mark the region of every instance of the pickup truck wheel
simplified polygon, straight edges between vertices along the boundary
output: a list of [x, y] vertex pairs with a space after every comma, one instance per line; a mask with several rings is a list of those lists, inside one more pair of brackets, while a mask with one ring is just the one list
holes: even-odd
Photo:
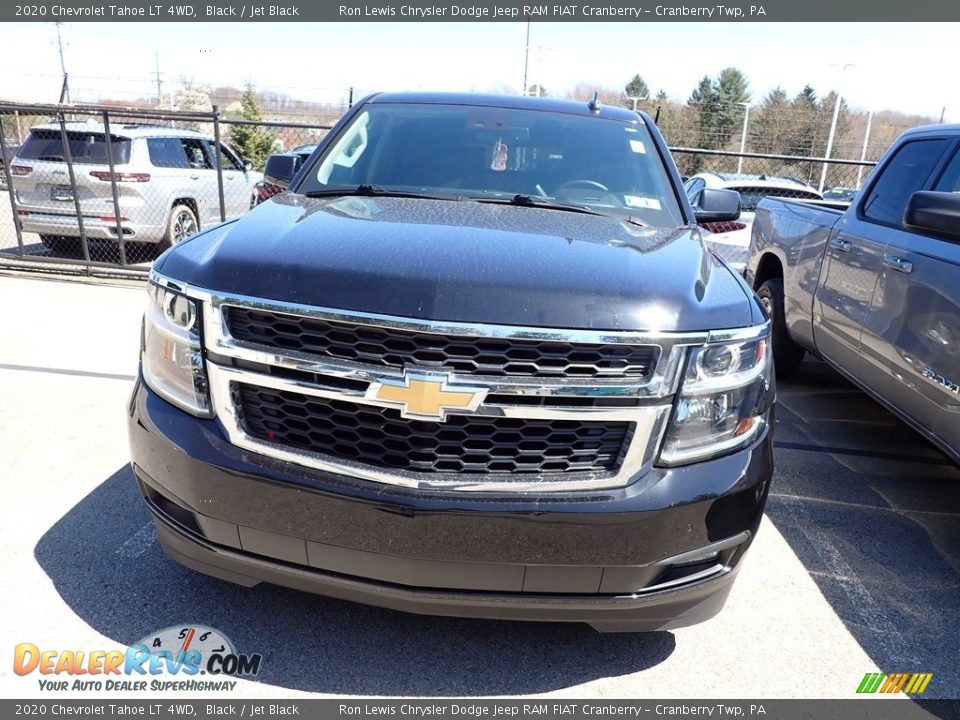
[[167, 230], [158, 247], [160, 251], [165, 250], [189, 236], [196, 233], [199, 228], [197, 219], [193, 210], [188, 205], [175, 205], [172, 210], [168, 220]]
[[757, 296], [771, 318], [771, 342], [774, 358], [776, 378], [781, 379], [786, 379], [792, 376], [797, 372], [805, 354], [804, 348], [795, 343], [790, 337], [785, 324], [784, 292], [782, 279], [777, 278], [766, 280], [757, 291]]

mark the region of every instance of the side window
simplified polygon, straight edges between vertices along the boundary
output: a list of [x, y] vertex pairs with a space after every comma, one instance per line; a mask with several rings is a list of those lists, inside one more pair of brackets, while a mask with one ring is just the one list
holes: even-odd
[[184, 147], [179, 139], [174, 137], [167, 137], [163, 138], [147, 138], [147, 144], [149, 156], [152, 165], [159, 168], [189, 168], [190, 166]]
[[695, 178], [687, 181], [685, 188], [685, 193], [689, 202], [693, 205], [696, 204], [698, 196], [705, 186], [705, 181], [699, 178]]
[[958, 150], [950, 160], [940, 178], [933, 189], [936, 191], [954, 193], [960, 193], [960, 150]]
[[180, 142], [187, 159], [189, 167], [195, 169], [213, 169], [214, 165], [207, 153], [207, 149], [203, 140], [198, 138], [180, 138]]
[[[242, 164], [234, 153], [222, 143], [220, 145], [220, 155], [224, 170], [237, 171], [243, 171], [244, 169]], [[211, 166], [215, 168], [217, 163], [216, 146], [215, 142], [208, 140], [205, 144], [209, 155]]]
[[945, 139], [937, 139], [912, 141], [903, 145], [885, 167], [863, 202], [861, 212], [865, 218], [882, 224], [897, 226], [901, 223], [908, 199], [915, 192], [922, 189], [949, 142]]

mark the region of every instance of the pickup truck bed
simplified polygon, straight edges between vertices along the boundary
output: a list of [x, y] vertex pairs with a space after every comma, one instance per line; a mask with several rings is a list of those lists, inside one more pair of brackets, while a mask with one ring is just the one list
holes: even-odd
[[934, 126], [908, 131], [889, 149], [868, 182], [845, 211], [801, 201], [766, 199], [758, 208], [752, 232], [746, 276], [772, 317], [774, 354], [779, 378], [795, 373], [805, 351], [813, 351], [947, 452], [956, 462], [960, 456], [960, 223], [960, 126]]

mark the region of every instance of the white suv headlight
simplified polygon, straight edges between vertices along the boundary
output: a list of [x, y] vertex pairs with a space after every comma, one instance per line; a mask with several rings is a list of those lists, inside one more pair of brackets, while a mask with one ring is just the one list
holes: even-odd
[[185, 295], [151, 282], [149, 292], [150, 299], [144, 320], [144, 341], [141, 362], [144, 380], [154, 392], [183, 410], [202, 417], [212, 416], [201, 344], [199, 304]]
[[756, 337], [748, 340], [707, 344], [689, 349], [686, 369], [660, 453], [659, 465], [674, 466], [703, 460], [729, 453], [752, 442], [767, 424], [775, 394], [768, 326]]

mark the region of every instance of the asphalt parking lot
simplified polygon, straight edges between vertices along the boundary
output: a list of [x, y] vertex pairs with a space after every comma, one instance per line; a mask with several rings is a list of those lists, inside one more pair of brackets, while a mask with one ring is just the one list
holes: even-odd
[[316, 695], [427, 696], [549, 696], [592, 698], [852, 698], [865, 672], [932, 672], [925, 697], [960, 697], [960, 625], [960, 470], [908, 428], [817, 360], [808, 360], [796, 380], [780, 384], [776, 439], [776, 472], [765, 520], [723, 613], [707, 624], [675, 631], [635, 635], [599, 635], [586, 626], [427, 618], [357, 605], [266, 585], [246, 589], [194, 573], [170, 561], [160, 549], [129, 472], [124, 409], [136, 368], [140, 316], [145, 299], [144, 289], [0, 275], [0, 448], [0, 482], [6, 490], [0, 535], [7, 589], [0, 596], [0, 694], [20, 698], [42, 696], [36, 677], [14, 675], [9, 657], [15, 643], [28, 642], [47, 649], [111, 649], [131, 644], [153, 631], [186, 622], [220, 628], [241, 650], [263, 654], [263, 670], [256, 681], [241, 681], [236, 697]]

